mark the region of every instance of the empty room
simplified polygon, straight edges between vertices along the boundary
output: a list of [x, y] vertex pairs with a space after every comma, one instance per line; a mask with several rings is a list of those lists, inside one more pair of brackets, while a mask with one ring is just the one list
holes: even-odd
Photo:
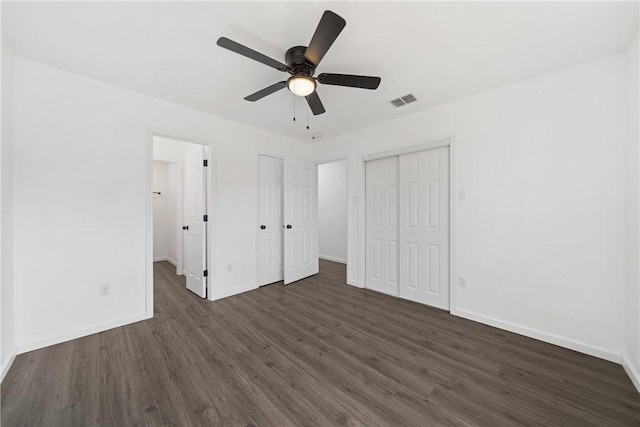
[[4, 426], [614, 426], [640, 426], [640, 274], [639, 1], [240, 2], [1, 1], [0, 296], [0, 424]]

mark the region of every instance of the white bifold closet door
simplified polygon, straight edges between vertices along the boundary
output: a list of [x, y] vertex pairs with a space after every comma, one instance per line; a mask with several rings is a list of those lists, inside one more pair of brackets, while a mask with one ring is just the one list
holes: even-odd
[[288, 284], [312, 275], [319, 273], [318, 240], [318, 186], [317, 165], [313, 163], [289, 159], [285, 159], [284, 168], [284, 207], [285, 217], [284, 240], [284, 283]]
[[397, 296], [398, 292], [398, 156], [369, 161], [366, 165], [366, 287], [381, 292]]
[[442, 147], [399, 156], [399, 269], [400, 297], [445, 309], [449, 307], [449, 147]]
[[281, 159], [259, 155], [259, 214], [260, 222], [258, 263], [259, 261], [258, 284], [263, 285], [277, 282], [284, 279], [284, 283], [288, 284], [318, 273], [319, 269], [318, 250], [318, 189], [317, 164], [291, 159]]
[[366, 165], [366, 284], [368, 288], [444, 309], [449, 309], [449, 147], [442, 147], [370, 161]]
[[259, 244], [259, 282], [260, 286], [280, 281], [284, 279], [283, 234], [284, 219], [283, 210], [283, 183], [284, 163], [283, 159], [260, 155], [259, 160], [259, 213], [260, 221]]

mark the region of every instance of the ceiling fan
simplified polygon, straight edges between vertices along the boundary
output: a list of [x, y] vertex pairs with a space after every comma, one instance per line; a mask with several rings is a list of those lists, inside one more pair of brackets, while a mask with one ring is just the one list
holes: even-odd
[[322, 73], [315, 77], [313, 75], [320, 62], [334, 42], [346, 24], [345, 20], [334, 12], [326, 10], [323, 14], [308, 47], [302, 46], [295, 46], [286, 51], [285, 58], [286, 65], [265, 55], [224, 37], [217, 39], [217, 45], [291, 75], [286, 81], [281, 81], [256, 92], [243, 99], [254, 102], [286, 87], [296, 95], [305, 97], [310, 108], [314, 115], [319, 115], [326, 111], [316, 91], [317, 83], [376, 90], [381, 82], [381, 77], [326, 73]]

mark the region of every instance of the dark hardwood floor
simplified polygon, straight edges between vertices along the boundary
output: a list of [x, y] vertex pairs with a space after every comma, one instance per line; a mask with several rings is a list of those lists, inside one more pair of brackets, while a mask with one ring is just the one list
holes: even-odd
[[203, 301], [187, 291], [170, 263], [155, 264], [155, 318], [18, 356], [2, 385], [2, 426], [127, 426], [150, 425], [196, 426], [294, 426], [311, 425], [418, 426], [463, 425], [502, 426], [533, 425], [581, 426], [640, 425], [640, 396], [619, 365], [463, 319], [426, 306], [345, 285], [345, 266], [321, 261], [321, 274], [288, 286], [277, 284], [215, 302]]

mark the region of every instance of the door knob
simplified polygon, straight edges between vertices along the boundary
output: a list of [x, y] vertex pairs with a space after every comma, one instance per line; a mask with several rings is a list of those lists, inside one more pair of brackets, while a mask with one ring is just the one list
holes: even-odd
[[287, 229], [291, 229], [293, 227], [289, 224], [287, 224], [286, 227]]
[[182, 229], [185, 230], [189, 230], [189, 226], [187, 225], [188, 226], [183, 226]]
[[265, 225], [261, 225], [260, 228], [261, 229], [263, 230], [267, 228], [266, 227]]

